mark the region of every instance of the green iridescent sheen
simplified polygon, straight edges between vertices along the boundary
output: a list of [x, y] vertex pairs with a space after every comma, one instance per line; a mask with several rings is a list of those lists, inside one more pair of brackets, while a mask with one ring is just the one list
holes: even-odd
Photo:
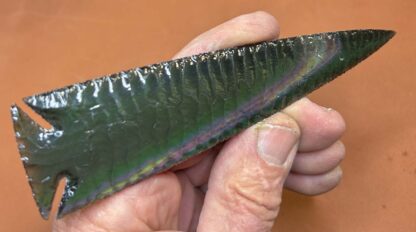
[[116, 192], [147, 177], [161, 172], [225, 140], [253, 124], [278, 111], [338, 76], [370, 55], [383, 45], [395, 34], [391, 31], [379, 30], [354, 30], [301, 36], [222, 50], [129, 70], [33, 96], [24, 99], [26, 103], [52, 125], [51, 129], [42, 128], [17, 106], [12, 106], [12, 115], [18, 146], [36, 202], [43, 217], [47, 219], [59, 179], [66, 176], [67, 184], [58, 213], [59, 217]]

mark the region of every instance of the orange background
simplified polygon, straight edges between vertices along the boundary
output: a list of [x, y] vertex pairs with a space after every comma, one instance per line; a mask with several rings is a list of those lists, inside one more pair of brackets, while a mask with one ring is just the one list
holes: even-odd
[[398, 32], [394, 39], [374, 55], [336, 81], [314, 93], [311, 98], [321, 104], [334, 108], [342, 113], [348, 123], [348, 130], [343, 140], [347, 148], [347, 157], [343, 163], [344, 178], [340, 186], [330, 193], [317, 197], [307, 197], [285, 191], [283, 207], [274, 230], [291, 232], [302, 231], [416, 231], [416, 49], [416, 1], [381, 0], [361, 1], [357, 0], [325, 1], [310, 0], [300, 1], [224, 1], [220, 0], [200, 1], [161, 1], [98, 1], [60, 1], [46, 0], [42, 1], [0, 0], [0, 117], [1, 133], [0, 146], [2, 150], [0, 158], [0, 231], [48, 231], [52, 221], [42, 221], [31, 195], [15, 144], [9, 110], [9, 106], [16, 101], [20, 106], [22, 97], [125, 69], [166, 60], [196, 35], [232, 17], [257, 10], [268, 11], [280, 20], [282, 37], [318, 32], [362, 28], [379, 28], [392, 29]]

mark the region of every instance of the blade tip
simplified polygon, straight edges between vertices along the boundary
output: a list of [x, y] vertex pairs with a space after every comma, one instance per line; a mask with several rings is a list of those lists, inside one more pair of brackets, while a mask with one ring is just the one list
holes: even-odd
[[380, 31], [388, 40], [390, 39], [396, 35], [396, 31], [387, 29], [380, 29], [382, 30], [377, 30]]

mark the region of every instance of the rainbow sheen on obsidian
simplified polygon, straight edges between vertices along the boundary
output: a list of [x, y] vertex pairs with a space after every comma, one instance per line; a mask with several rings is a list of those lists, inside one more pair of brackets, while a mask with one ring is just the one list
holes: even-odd
[[19, 150], [36, 202], [43, 217], [47, 219], [59, 179], [66, 176], [67, 184], [58, 213], [59, 217], [118, 191], [145, 178], [163, 171], [225, 140], [253, 124], [278, 111], [338, 76], [363, 60], [383, 45], [395, 34], [391, 31], [379, 30], [354, 30], [302, 36], [216, 51], [129, 70], [33, 96], [23, 99], [26, 103], [52, 125], [51, 129], [42, 128], [17, 106], [12, 106], [12, 116]]

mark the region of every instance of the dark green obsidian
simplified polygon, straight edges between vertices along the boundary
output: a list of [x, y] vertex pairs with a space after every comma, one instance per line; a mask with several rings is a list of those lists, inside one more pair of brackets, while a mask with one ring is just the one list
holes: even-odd
[[36, 202], [43, 217], [48, 217], [59, 178], [68, 178], [58, 213], [58, 217], [112, 194], [147, 177], [161, 172], [229, 138], [244, 129], [280, 110], [328, 82], [360, 62], [381, 47], [395, 34], [391, 31], [381, 30], [353, 30], [300, 36], [216, 51], [129, 70], [33, 96], [24, 98], [25, 103], [52, 125], [51, 129], [42, 128], [17, 106], [12, 106], [11, 110], [18, 147]]

